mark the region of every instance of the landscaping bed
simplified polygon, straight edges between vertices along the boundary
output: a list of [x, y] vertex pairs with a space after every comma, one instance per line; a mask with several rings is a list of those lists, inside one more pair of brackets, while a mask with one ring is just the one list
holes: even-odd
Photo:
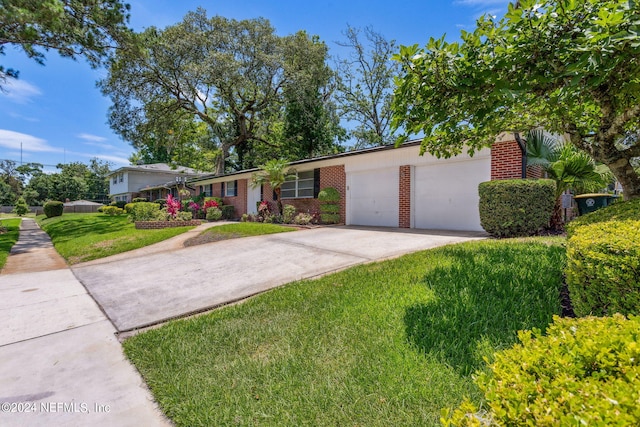
[[201, 233], [197, 236], [189, 239], [184, 242], [184, 246], [191, 246], [209, 243], [236, 238], [278, 233], [294, 231], [297, 229], [290, 226], [286, 226], [273, 224], [243, 222], [244, 223], [227, 224], [213, 227]]

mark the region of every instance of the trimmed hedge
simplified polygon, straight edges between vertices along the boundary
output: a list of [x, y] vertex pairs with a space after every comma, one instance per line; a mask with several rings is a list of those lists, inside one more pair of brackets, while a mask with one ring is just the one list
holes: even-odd
[[640, 220], [633, 220], [597, 222], [573, 228], [571, 237], [567, 240], [567, 256], [566, 279], [574, 310], [577, 316], [594, 315], [608, 315], [618, 312], [624, 314], [640, 314]]
[[230, 220], [235, 218], [235, 207], [232, 205], [221, 205], [220, 208], [222, 212], [222, 218], [225, 219]]
[[640, 318], [632, 316], [628, 319], [621, 315], [602, 318], [590, 317], [574, 319], [556, 317], [544, 335], [538, 330], [519, 332], [520, 343], [496, 354], [494, 363], [490, 365], [491, 372], [481, 372], [475, 381], [484, 393], [488, 407], [486, 411], [479, 411], [477, 406], [467, 400], [452, 413], [446, 410], [441, 421], [445, 426], [518, 425], [547, 426], [621, 426], [640, 425]]
[[159, 219], [160, 209], [160, 204], [156, 203], [148, 202], [138, 202], [132, 205], [130, 209], [131, 220], [132, 222], [147, 221], [155, 221]]
[[110, 216], [117, 216], [125, 213], [125, 210], [117, 207], [118, 206], [106, 206], [102, 208], [102, 213]]
[[548, 225], [556, 202], [555, 191], [555, 182], [547, 179], [533, 180], [513, 179], [515, 180], [499, 180], [484, 182], [479, 185], [479, 192], [480, 200], [479, 207], [481, 226], [491, 235], [495, 237], [505, 237], [528, 236], [533, 235]]
[[62, 216], [64, 210], [64, 206], [63, 202], [57, 201], [49, 201], [44, 204], [43, 209], [45, 215], [48, 218], [59, 216]]
[[599, 209], [595, 211], [581, 216], [571, 221], [566, 227], [567, 235], [570, 237], [577, 228], [581, 226], [601, 222], [620, 220], [640, 220], [640, 198], [636, 198], [628, 201], [620, 201], [604, 208]]
[[323, 223], [330, 224], [334, 224], [340, 222], [340, 203], [341, 195], [334, 187], [328, 187], [321, 190], [318, 194], [318, 199], [320, 202], [320, 218]]

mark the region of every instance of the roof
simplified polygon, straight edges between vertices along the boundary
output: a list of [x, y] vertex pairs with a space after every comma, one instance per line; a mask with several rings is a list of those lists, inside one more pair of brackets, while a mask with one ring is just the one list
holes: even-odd
[[156, 164], [137, 165], [133, 165], [125, 166], [110, 172], [109, 176], [126, 171], [132, 171], [152, 173], [156, 172], [161, 173], [184, 174], [197, 176], [206, 174], [188, 167], [182, 166], [172, 166], [165, 163], [154, 163]]
[[66, 202], [65, 201], [64, 206], [76, 206], [87, 205], [91, 206], [94, 205], [101, 206], [104, 204], [85, 200], [76, 200], [78, 201]]
[[[395, 143], [388, 145], [351, 151], [335, 154], [316, 157], [312, 158], [293, 161], [288, 164], [291, 166], [332, 159], [366, 154], [381, 151], [396, 149]], [[219, 174], [204, 174], [193, 180], [194, 181], [198, 181], [215, 178], [227, 177], [251, 172], [255, 172], [259, 170], [259, 168], [248, 169], [217, 175]], [[421, 140], [413, 140], [402, 144], [396, 148], [403, 148], [420, 145]]]

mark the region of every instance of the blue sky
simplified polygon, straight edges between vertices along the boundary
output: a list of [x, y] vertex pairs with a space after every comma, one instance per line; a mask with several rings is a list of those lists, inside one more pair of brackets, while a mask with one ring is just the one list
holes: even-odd
[[[0, 56], [0, 64], [20, 70], [20, 78], [7, 85], [5, 93], [0, 93], [0, 159], [42, 163], [47, 171], [55, 171], [55, 164], [79, 161], [85, 163], [95, 157], [113, 163], [114, 168], [126, 165], [133, 149], [107, 126], [107, 111], [111, 102], [95, 87], [95, 82], [106, 75], [105, 69], [92, 70], [83, 60], [76, 61], [60, 58], [54, 50], [47, 53], [44, 67], [25, 57], [19, 49], [7, 44], [5, 56]], [[438, 37], [446, 33], [449, 40], [457, 39], [461, 29], [472, 30], [477, 17], [485, 13], [501, 16], [505, 11], [509, 0], [415, 0], [396, 2], [372, 0], [322, 0], [311, 2], [284, 0], [240, 0], [223, 2], [182, 0], [132, 0], [130, 26], [138, 31], [151, 26], [162, 28], [180, 21], [186, 13], [200, 6], [206, 10], [209, 16], [217, 15], [237, 19], [263, 17], [268, 19], [281, 36], [303, 30], [317, 35], [329, 45], [331, 55], [345, 55], [334, 42], [344, 39], [342, 33], [348, 25], [355, 27], [371, 26], [388, 39], [396, 40], [398, 45], [426, 44], [429, 37]]]

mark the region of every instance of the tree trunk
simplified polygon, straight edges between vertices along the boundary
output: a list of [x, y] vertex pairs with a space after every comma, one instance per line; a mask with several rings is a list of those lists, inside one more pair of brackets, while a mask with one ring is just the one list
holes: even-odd
[[627, 200], [640, 197], [640, 177], [627, 158], [621, 158], [616, 161], [607, 164], [611, 171], [622, 186], [624, 191], [623, 190], [624, 199]]
[[549, 229], [556, 231], [562, 231], [564, 228], [564, 221], [562, 207], [561, 197], [557, 197], [555, 202], [550, 222]]

